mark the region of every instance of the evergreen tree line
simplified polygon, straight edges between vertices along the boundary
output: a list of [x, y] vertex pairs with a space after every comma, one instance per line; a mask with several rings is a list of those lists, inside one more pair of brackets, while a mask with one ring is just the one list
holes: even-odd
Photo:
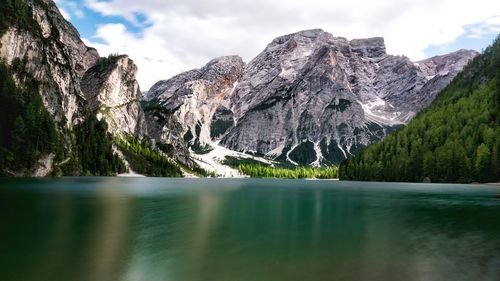
[[464, 69], [428, 108], [424, 110], [404, 128], [386, 138], [381, 142], [370, 146], [357, 156], [342, 163], [340, 167], [340, 178], [344, 180], [397, 181], [419, 182], [428, 177], [434, 182], [464, 183], [473, 182], [492, 182], [500, 180], [499, 162], [500, 140], [500, 36], [494, 43], [468, 65]]
[[94, 114], [89, 114], [81, 124], [75, 126], [74, 131], [76, 142], [76, 149], [78, 156], [81, 172], [85, 175], [89, 176], [93, 175], [98, 176], [110, 176], [125, 172], [126, 168], [124, 164], [113, 151], [112, 146], [112, 138], [107, 131], [107, 123], [103, 120], [99, 121]]
[[304, 166], [298, 167], [290, 164], [278, 163], [272, 166], [252, 159], [244, 159], [228, 156], [227, 156], [223, 163], [236, 169], [242, 173], [251, 177], [264, 178], [280, 178], [299, 179], [306, 178], [329, 179], [338, 178], [338, 167], [334, 166], [326, 167], [308, 167]]
[[138, 173], [150, 176], [167, 177], [182, 177], [182, 172], [178, 165], [167, 158], [161, 153], [152, 149], [150, 145], [145, 141], [141, 142], [134, 138], [129, 136], [128, 135], [125, 139], [115, 138], [115, 142], [120, 149], [121, 150], [134, 171]]
[[6, 175], [10, 173], [29, 170], [33, 168], [36, 163], [42, 156], [50, 154], [58, 144], [58, 133], [56, 129], [52, 118], [45, 108], [41, 97], [38, 91], [39, 87], [38, 82], [27, 77], [24, 89], [18, 88], [13, 80], [10, 68], [3, 63], [0, 63], [0, 103], [1, 107], [0, 130], [0, 175]]
[[305, 178], [310, 179], [314, 178], [319, 179], [333, 179], [338, 178], [338, 168], [334, 166], [328, 167], [307, 167], [285, 168], [275, 167], [257, 164], [240, 164], [236, 167], [240, 172], [251, 177], [264, 178], [276, 178], [299, 179], [303, 179]]

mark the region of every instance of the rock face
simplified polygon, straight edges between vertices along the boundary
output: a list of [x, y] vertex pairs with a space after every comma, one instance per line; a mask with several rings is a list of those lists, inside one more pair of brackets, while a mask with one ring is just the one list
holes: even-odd
[[[54, 118], [64, 146], [62, 150], [73, 156], [73, 161], [78, 161], [73, 153], [75, 141], [72, 132], [74, 126], [81, 123], [90, 114], [96, 114], [107, 121], [109, 133], [120, 136], [127, 133], [141, 139], [147, 131], [144, 114], [140, 105], [140, 91], [136, 78], [137, 68], [127, 56], [114, 57], [112, 60], [101, 58], [96, 50], [84, 44], [75, 28], [65, 20], [52, 0], [25, 0], [22, 5], [27, 4], [31, 9], [22, 9], [23, 20], [13, 21], [9, 28], [0, 30], [0, 59], [12, 68], [17, 87], [38, 87], [45, 107]], [[54, 160], [59, 155], [51, 154], [40, 161], [35, 176], [43, 176], [51, 173]], [[6, 11], [0, 11], [1, 16], [13, 17]], [[67, 163], [71, 157], [60, 163]], [[28, 19], [30, 11], [32, 17]]]
[[[86, 70], [96, 63], [99, 57], [96, 50], [87, 46], [82, 42], [76, 29], [64, 19], [52, 1], [31, 0], [27, 3], [32, 7], [34, 18], [39, 27], [31, 27], [30, 31], [13, 27], [1, 36], [0, 57], [8, 64], [12, 64], [16, 58], [26, 62], [22, 69], [40, 83], [40, 92], [43, 98], [45, 105], [56, 121], [64, 123], [70, 127], [81, 118], [82, 99], [83, 95], [80, 89], [80, 79]], [[21, 86], [23, 81], [18, 81]]]
[[[77, 30], [67, 21], [63, 17], [52, 0], [27, 0], [28, 5], [32, 8], [33, 18], [38, 26], [32, 26], [28, 28], [21, 28], [13, 26], [0, 36], [0, 58], [12, 66], [16, 61], [21, 63], [22, 71], [26, 72], [39, 83], [40, 90], [45, 106], [57, 122], [69, 128], [80, 122], [88, 111], [100, 111], [108, 122], [110, 132], [118, 134], [126, 133], [142, 137], [145, 131], [145, 123], [139, 101], [140, 93], [138, 84], [135, 78], [138, 69], [127, 56], [120, 57], [104, 68], [96, 63], [103, 62], [95, 48], [88, 47], [83, 43]], [[23, 86], [24, 81], [18, 79], [19, 86]]]
[[477, 54], [471, 50], [429, 59], [415, 65], [407, 57], [387, 55], [383, 38], [358, 39], [349, 41], [319, 30], [310, 30], [277, 38], [257, 57], [249, 64], [242, 78], [230, 98], [236, 125], [227, 132], [221, 143], [228, 148], [276, 157], [300, 164], [336, 164], [368, 145], [381, 139], [390, 132], [405, 124], [421, 109], [433, 100], [436, 94], [445, 87], [470, 58]]
[[416, 64], [426, 77], [429, 80], [420, 91], [419, 95], [414, 96], [409, 102], [417, 111], [426, 107], [430, 104], [441, 90], [445, 88], [462, 69], [467, 65], [472, 58], [479, 54], [474, 51], [462, 49], [446, 55], [438, 56], [417, 62]]
[[100, 59], [98, 63], [87, 71], [82, 78], [81, 85], [82, 90], [88, 102], [88, 106], [93, 112], [97, 111], [98, 118], [104, 118], [108, 124], [108, 130], [115, 135], [130, 135], [140, 139], [146, 134], [146, 126], [145, 117], [139, 101], [141, 94], [138, 83], [136, 80], [137, 67], [129, 57], [124, 55]]
[[150, 135], [156, 139], [168, 143], [186, 142], [198, 149], [211, 142], [211, 135], [212, 121], [215, 114], [218, 119], [228, 104], [227, 96], [229, 97], [237, 81], [241, 78], [245, 65], [242, 59], [236, 55], [214, 59], [202, 68], [189, 71], [167, 80], [156, 83], [146, 95], [145, 100], [160, 107], [163, 114], [160, 119], [158, 108], [147, 108], [148, 124], [160, 122], [159, 126], [150, 125]]
[[403, 56], [387, 55], [383, 38], [376, 38], [349, 40], [334, 36], [321, 30], [309, 30], [276, 38], [267, 48], [246, 66], [240, 61], [237, 68], [223, 63], [227, 79], [220, 76], [202, 77], [214, 62], [210, 63], [201, 70], [193, 70], [156, 84], [146, 95], [147, 100], [154, 102], [175, 117], [188, 141], [198, 140], [202, 143], [219, 140], [222, 145], [233, 150], [261, 155], [298, 164], [311, 165], [336, 164], [356, 153], [362, 148], [381, 139], [391, 132], [407, 123], [416, 113], [431, 102], [435, 97], [477, 52], [471, 51], [461, 51], [415, 63]]

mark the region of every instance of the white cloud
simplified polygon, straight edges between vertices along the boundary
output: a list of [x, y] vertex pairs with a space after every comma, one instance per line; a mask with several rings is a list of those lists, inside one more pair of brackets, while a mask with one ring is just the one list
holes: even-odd
[[477, 39], [482, 38], [486, 35], [491, 34], [500, 33], [500, 16], [495, 16], [497, 17], [492, 17], [484, 21], [471, 26], [466, 27], [466, 33], [468, 38], [473, 38]]
[[76, 17], [80, 19], [84, 18], [84, 13], [80, 6], [79, 6], [77, 2], [69, 1], [65, 2], [65, 3], [68, 8]]
[[74, 1], [64, 0], [54, 0], [54, 1], [57, 5], [63, 17], [67, 20], [71, 20], [72, 16], [73, 15], [80, 19], [84, 18], [84, 14], [83, 10], [78, 3]]
[[136, 25], [141, 26], [136, 14], [143, 14], [147, 19], [148, 24], [139, 35], [126, 30], [125, 26], [113, 24], [103, 25], [98, 28], [95, 38], [87, 38], [88, 43], [98, 48], [102, 55], [115, 52], [128, 54], [139, 65], [139, 80], [144, 91], [157, 81], [168, 78], [182, 71], [201, 66], [216, 56], [239, 54], [247, 61], [252, 60], [274, 37], [306, 29], [321, 28], [337, 36], [352, 38], [361, 38], [377, 36], [385, 37], [388, 52], [392, 54], [404, 54], [415, 60], [424, 58], [424, 51], [427, 46], [446, 44], [465, 34], [467, 26], [477, 23], [483, 23], [482, 31], [470, 32], [479, 36], [486, 30], [498, 31], [498, 27], [491, 29], [498, 21], [500, 14], [500, 1], [482, 0], [475, 0], [473, 4], [467, 1], [445, 0], [359, 0], [355, 1], [317, 0], [299, 0], [279, 1], [257, 0], [141, 0], [114, 0], [108, 1], [86, 0], [86, 6], [106, 16], [121, 16]]
[[62, 0], [54, 0], [54, 1], [57, 5], [61, 14], [65, 19], [69, 21], [71, 18], [71, 17], [70, 13], [67, 12], [65, 8], [62, 7], [64, 3], [64, 1]]
[[71, 20], [71, 16], [64, 8], [60, 8], [59, 6], [59, 10], [61, 14], [67, 21]]
[[106, 24], [98, 27], [95, 37], [90, 39], [82, 39], [85, 43], [98, 49], [101, 56], [106, 56], [113, 53], [126, 54], [139, 66], [138, 81], [141, 82], [142, 90], [148, 90], [151, 85], [161, 79], [164, 79], [190, 68], [178, 55], [170, 50], [165, 44], [163, 38], [159, 37], [153, 32], [146, 30], [142, 36], [138, 36], [127, 31], [123, 24]]

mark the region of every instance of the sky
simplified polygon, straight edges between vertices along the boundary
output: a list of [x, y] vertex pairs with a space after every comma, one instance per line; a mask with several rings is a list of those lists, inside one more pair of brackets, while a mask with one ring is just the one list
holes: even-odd
[[214, 58], [227, 55], [240, 55], [247, 63], [260, 53], [275, 37], [308, 29], [320, 28], [334, 35], [351, 39], [384, 36], [388, 54], [407, 56], [414, 61], [464, 48], [480, 51], [487, 47], [500, 32], [500, 1], [492, 0], [343, 0], [273, 0], [76, 0], [55, 0], [64, 17], [76, 26], [86, 44], [96, 48], [102, 57], [112, 53], [127, 54], [139, 66], [138, 79], [142, 91], [146, 91], [157, 81], [167, 79], [184, 71], [201, 67]]

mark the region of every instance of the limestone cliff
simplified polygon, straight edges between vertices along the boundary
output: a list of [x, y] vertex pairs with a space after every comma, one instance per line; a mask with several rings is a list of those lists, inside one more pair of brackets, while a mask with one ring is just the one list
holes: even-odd
[[112, 56], [100, 59], [97, 64], [88, 70], [83, 76], [81, 83], [82, 90], [87, 100], [89, 109], [96, 113], [99, 119], [104, 118], [108, 124], [108, 128], [109, 132], [115, 135], [129, 135], [140, 139], [145, 136], [146, 128], [144, 113], [140, 105], [139, 99], [141, 95], [139, 86], [136, 80], [137, 67], [128, 56], [123, 55], [121, 56]]
[[[29, 155], [39, 158], [28, 161], [31, 163], [39, 161], [33, 168], [30, 163], [18, 171], [8, 171], [12, 174], [32, 174], [38, 176], [44, 176], [52, 173], [54, 166], [58, 166], [58, 171], [65, 174], [81, 174], [83, 167], [77, 150], [87, 145], [75, 136], [75, 128], [93, 116], [106, 120], [108, 132], [116, 136], [130, 135], [142, 140], [146, 132], [146, 123], [139, 99], [140, 91], [136, 78], [137, 69], [132, 60], [125, 56], [101, 58], [95, 49], [87, 46], [83, 43], [77, 30], [62, 16], [54, 2], [50, 0], [16, 0], [6, 6], [2, 3], [0, 26], [0, 61], [11, 69], [18, 88], [40, 94], [43, 104], [51, 116], [56, 126], [59, 141], [52, 152], [47, 155], [41, 155], [34, 152]], [[114, 161], [112, 155], [105, 155], [105, 161]], [[104, 155], [95, 155], [96, 159], [102, 159]], [[114, 162], [107, 166], [119, 167]], [[110, 171], [100, 171], [100, 173], [107, 173]], [[95, 124], [92, 120], [89, 124]]]
[[[406, 57], [387, 54], [383, 38], [375, 38], [350, 40], [332, 35], [321, 30], [309, 30], [278, 37], [269, 46], [246, 66], [240, 61], [222, 65], [224, 75], [203, 78], [203, 73], [208, 73], [213, 66], [219, 64], [211, 62], [201, 70], [192, 70], [165, 81], [159, 81], [144, 97], [164, 110], [164, 116], [174, 116], [182, 135], [175, 135], [178, 139], [183, 136], [192, 145], [208, 143], [219, 140], [222, 145], [233, 150], [264, 156], [297, 164], [314, 165], [337, 164], [372, 143], [381, 140], [389, 133], [406, 124], [419, 111], [430, 103], [477, 52], [464, 50], [415, 63]], [[168, 123], [161, 127], [164, 132], [168, 131]], [[171, 129], [169, 137], [160, 137], [166, 141], [172, 138]]]

